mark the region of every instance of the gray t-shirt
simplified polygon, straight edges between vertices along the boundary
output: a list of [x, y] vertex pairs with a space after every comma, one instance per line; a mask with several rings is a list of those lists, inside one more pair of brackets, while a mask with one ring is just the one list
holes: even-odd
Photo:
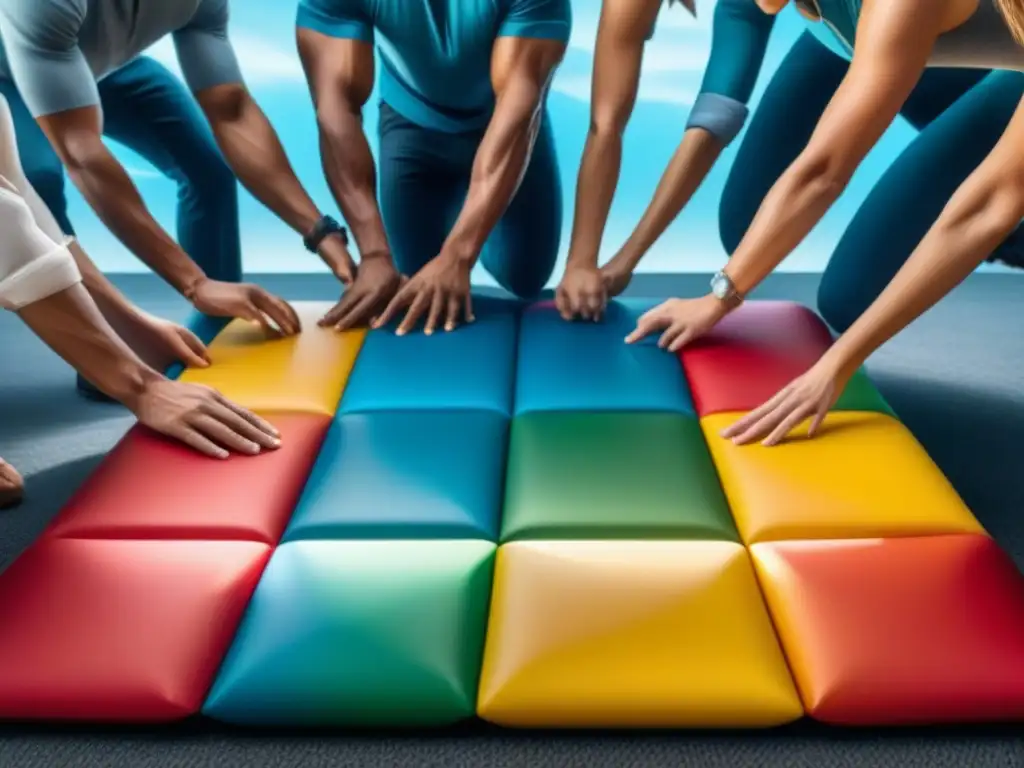
[[37, 117], [99, 104], [97, 81], [125, 64], [166, 35], [172, 35], [185, 80], [193, 92], [223, 84], [243, 81], [238, 64], [227, 35], [229, 0], [0, 0], [0, 79], [13, 80], [32, 114]]

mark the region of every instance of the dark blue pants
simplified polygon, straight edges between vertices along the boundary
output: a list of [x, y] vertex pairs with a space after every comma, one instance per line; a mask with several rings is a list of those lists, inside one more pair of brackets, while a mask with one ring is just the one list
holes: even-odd
[[[216, 144], [211, 130], [193, 97], [179, 79], [151, 58], [140, 57], [100, 81], [99, 90], [104, 118], [104, 134], [136, 152], [178, 184], [177, 239], [185, 251], [213, 280], [240, 281], [242, 276], [237, 181]], [[61, 162], [11, 82], [0, 80], [0, 90], [9, 102], [17, 134], [19, 154], [27, 177], [67, 235], [75, 232], [67, 214], [64, 171]]]
[[[456, 134], [434, 131], [413, 123], [382, 102], [379, 123], [379, 198], [383, 220], [396, 265], [402, 273], [411, 276], [438, 254], [465, 201], [473, 162], [483, 136], [483, 130]], [[532, 298], [538, 295], [552, 275], [561, 240], [563, 208], [562, 193], [550, 121], [546, 113], [527, 170], [518, 191], [484, 246], [480, 262], [502, 287], [520, 298]]]
[[[984, 159], [1000, 138], [1024, 92], [1024, 75], [1013, 72], [937, 68], [927, 70], [900, 113], [920, 132], [884, 173], [848, 226], [831, 257], [820, 284], [817, 308], [835, 331], [843, 332], [862, 314], [897, 273], [940, 214], [954, 192]], [[803, 149], [850, 65], [805, 32], [792, 48], [772, 79], [752, 118], [729, 175], [720, 208], [720, 230], [724, 246], [730, 254], [736, 249], [769, 189]], [[1019, 230], [1001, 246], [1001, 252], [1020, 248], [1022, 238]], [[1012, 264], [1021, 260], [1015, 256], [1002, 256]]]

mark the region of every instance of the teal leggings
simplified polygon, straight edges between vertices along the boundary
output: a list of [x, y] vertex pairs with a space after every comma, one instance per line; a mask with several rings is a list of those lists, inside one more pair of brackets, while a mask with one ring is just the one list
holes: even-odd
[[[901, 268], [959, 186], [993, 148], [1003, 132], [1024, 93], [1024, 75], [1014, 72], [935, 68], [926, 71], [901, 113], [920, 132], [885, 172], [853, 218], [836, 247], [821, 280], [818, 296], [818, 310], [835, 331], [843, 332], [862, 314]], [[807, 143], [821, 115], [850, 65], [805, 32], [778, 68], [752, 118], [729, 175], [720, 208], [720, 231], [724, 246], [730, 254], [736, 249], [766, 194]], [[1024, 267], [1020, 229], [1004, 243], [992, 258]]]

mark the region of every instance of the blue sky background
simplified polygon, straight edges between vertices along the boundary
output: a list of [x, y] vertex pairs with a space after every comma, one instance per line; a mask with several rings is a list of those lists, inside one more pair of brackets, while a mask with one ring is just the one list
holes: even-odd
[[[713, 0], [698, 0], [700, 18], [695, 20], [678, 7], [663, 11], [655, 37], [648, 46], [637, 106], [626, 137], [622, 177], [607, 229], [602, 258], [609, 258], [626, 238], [645, 207], [682, 134], [686, 118], [701, 81], [710, 46]], [[231, 34], [249, 86], [275, 126], [303, 183], [324, 211], [337, 210], [322, 176], [312, 107], [294, 47], [294, 0], [244, 0], [234, 2]], [[570, 48], [554, 83], [550, 103], [567, 200], [561, 260], [567, 250], [576, 175], [589, 119], [590, 76], [600, 0], [574, 0], [574, 28]], [[726, 260], [718, 235], [718, 203], [739, 139], [725, 154], [685, 211], [642, 263], [641, 271], [714, 271]], [[781, 269], [792, 271], [820, 271], [842, 231], [873, 184], [914, 133], [899, 119], [861, 168], [844, 197]], [[292, 232], [243, 191], [241, 204], [244, 238], [244, 260], [246, 272], [326, 272], [321, 262], [305, 252]], [[107, 231], [69, 183], [69, 206], [81, 241], [103, 270], [115, 272], [144, 271], [144, 267]], [[131, 172], [152, 213], [173, 234], [176, 187], [135, 154], [118, 146], [116, 151]], [[788, 8], [778, 22], [753, 99], [752, 107], [805, 22]], [[165, 40], [150, 50], [150, 54], [178, 72], [172, 46]], [[372, 142], [376, 134], [376, 107], [366, 112], [366, 131]], [[474, 281], [494, 284], [481, 269]]]

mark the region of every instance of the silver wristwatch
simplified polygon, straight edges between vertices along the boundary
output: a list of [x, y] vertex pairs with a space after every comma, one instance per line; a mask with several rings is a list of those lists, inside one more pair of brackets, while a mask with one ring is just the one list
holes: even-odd
[[712, 278], [710, 284], [712, 294], [718, 299], [731, 305], [736, 305], [743, 302], [743, 296], [737, 291], [730, 277], [723, 271], [719, 271]]

